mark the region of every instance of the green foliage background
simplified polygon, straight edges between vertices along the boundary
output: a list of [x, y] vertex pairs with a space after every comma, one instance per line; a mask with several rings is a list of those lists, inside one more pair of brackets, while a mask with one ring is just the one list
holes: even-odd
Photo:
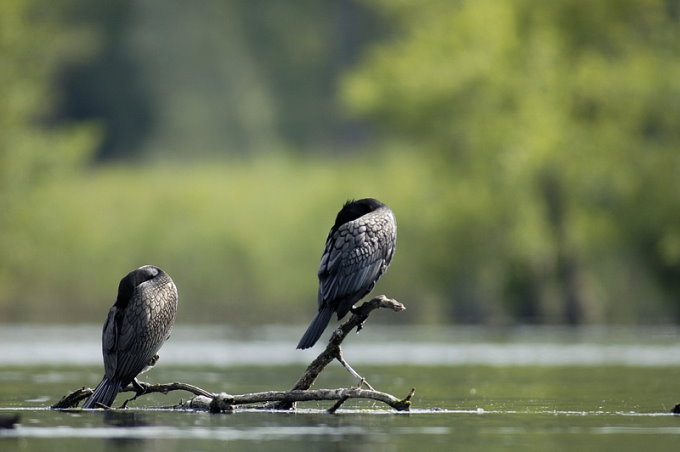
[[166, 269], [180, 286], [181, 320], [232, 324], [305, 322], [315, 310], [316, 270], [324, 239], [339, 207], [348, 198], [375, 196], [393, 207], [399, 224], [398, 250], [392, 267], [376, 288], [407, 303], [408, 315], [389, 321], [428, 322], [668, 323], [680, 318], [680, 2], [669, 0], [450, 1], [280, 2], [207, 1], [189, 11], [181, 1], [91, 2], [80, 0], [50, 2], [9, 0], [0, 5], [0, 283], [0, 321], [101, 321], [114, 297], [118, 280], [131, 269], [150, 262]]

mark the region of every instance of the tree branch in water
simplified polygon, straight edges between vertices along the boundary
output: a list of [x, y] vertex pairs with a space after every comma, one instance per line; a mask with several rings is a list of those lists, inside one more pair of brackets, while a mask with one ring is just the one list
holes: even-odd
[[[390, 309], [396, 312], [402, 311], [406, 309], [404, 305], [383, 295], [379, 295], [354, 309], [350, 318], [334, 331], [325, 349], [309, 366], [290, 391], [301, 390], [306, 390], [310, 388], [327, 365], [336, 359], [345, 367], [348, 367], [342, 355], [341, 344], [349, 333], [356, 327], [358, 332], [363, 328], [363, 324], [367, 320], [370, 313], [374, 310], [380, 308]], [[293, 408], [293, 402], [287, 401], [281, 401], [271, 405], [270, 408], [284, 410]]]
[[[399, 399], [392, 395], [374, 390], [345, 362], [342, 353], [341, 344], [349, 333], [355, 328], [360, 331], [372, 310], [384, 308], [399, 312], [405, 309], [404, 305], [382, 294], [364, 303], [352, 311], [352, 316], [334, 331], [325, 350], [310, 364], [290, 391], [272, 391], [234, 395], [223, 393], [214, 393], [190, 384], [179, 382], [160, 384], [144, 384], [142, 392], [130, 384], [120, 392], [135, 392], [135, 396], [125, 401], [121, 408], [125, 408], [129, 402], [147, 394], [156, 393], [167, 394], [172, 391], [188, 391], [196, 396], [189, 400], [168, 408], [173, 409], [190, 409], [214, 412], [231, 412], [239, 405], [257, 405], [256, 408], [279, 410], [289, 410], [294, 408], [296, 402], [315, 401], [337, 401], [328, 411], [333, 414], [348, 399], [367, 399], [382, 402], [398, 411], [409, 411], [415, 388], [403, 399]], [[352, 388], [309, 390], [325, 367], [336, 359], [354, 375], [361, 380], [360, 385], [365, 383], [370, 389]], [[52, 409], [76, 408], [80, 402], [92, 395], [93, 389], [82, 387], [65, 396], [58, 402], [51, 406]]]

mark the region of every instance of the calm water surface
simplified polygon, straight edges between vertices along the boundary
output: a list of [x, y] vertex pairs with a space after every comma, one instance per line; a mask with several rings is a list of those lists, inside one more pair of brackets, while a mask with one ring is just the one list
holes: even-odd
[[[0, 326], [0, 415], [20, 414], [20, 424], [12, 430], [0, 430], [0, 450], [147, 450], [151, 451], [274, 450], [404, 451], [425, 449], [440, 450], [675, 450], [680, 442], [680, 417], [667, 413], [680, 399], [680, 330], [673, 328], [637, 329], [518, 329], [495, 331], [471, 328], [368, 328], [359, 335], [348, 338], [345, 357], [377, 389], [402, 397], [414, 386], [417, 390], [412, 413], [395, 413], [382, 404], [365, 401], [347, 404], [335, 416], [324, 413], [332, 403], [306, 403], [293, 413], [249, 411], [215, 415], [199, 412], [158, 410], [191, 396], [185, 392], [146, 396], [132, 403], [130, 410], [100, 411], [53, 411], [45, 408], [73, 389], [96, 385], [102, 375], [99, 327], [43, 327]], [[294, 349], [301, 328], [272, 327], [253, 330], [228, 330], [212, 327], [178, 327], [161, 353], [159, 365], [141, 379], [150, 382], [185, 381], [215, 392], [241, 393], [289, 388], [321, 349], [303, 352]], [[334, 363], [321, 376], [316, 387], [346, 387], [355, 383], [349, 374]]]

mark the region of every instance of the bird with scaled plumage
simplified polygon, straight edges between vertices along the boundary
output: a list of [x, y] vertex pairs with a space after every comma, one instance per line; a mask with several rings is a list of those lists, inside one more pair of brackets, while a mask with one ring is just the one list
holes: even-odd
[[139, 389], [142, 388], [136, 377], [154, 365], [158, 359], [157, 353], [170, 335], [175, 320], [178, 297], [177, 289], [171, 277], [158, 267], [147, 265], [130, 272], [120, 281], [116, 301], [110, 309], [102, 330], [102, 349], [104, 361], [105, 376], [85, 403], [82, 408], [110, 407], [121, 389], [131, 383]]
[[395, 216], [388, 206], [373, 198], [347, 201], [340, 210], [328, 235], [317, 273], [319, 282], [317, 301], [319, 310], [296, 347], [300, 350], [312, 347], [318, 340], [326, 328], [333, 313], [337, 313], [338, 320], [342, 319], [352, 308], [354, 304], [366, 296], [373, 288], [390, 264], [395, 251], [397, 232]]

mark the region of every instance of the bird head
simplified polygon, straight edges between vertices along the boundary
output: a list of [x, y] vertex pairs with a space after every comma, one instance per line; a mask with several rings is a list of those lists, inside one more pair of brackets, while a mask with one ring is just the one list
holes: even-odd
[[117, 299], [115, 304], [120, 308], [124, 308], [132, 296], [135, 288], [144, 282], [148, 281], [156, 277], [163, 272], [157, 267], [150, 265], [145, 265], [128, 273], [119, 283]]
[[358, 200], [348, 200], [343, 206], [337, 215], [333, 229], [337, 230], [341, 225], [354, 220], [381, 207], [386, 206], [382, 203], [374, 198], [366, 198]]

